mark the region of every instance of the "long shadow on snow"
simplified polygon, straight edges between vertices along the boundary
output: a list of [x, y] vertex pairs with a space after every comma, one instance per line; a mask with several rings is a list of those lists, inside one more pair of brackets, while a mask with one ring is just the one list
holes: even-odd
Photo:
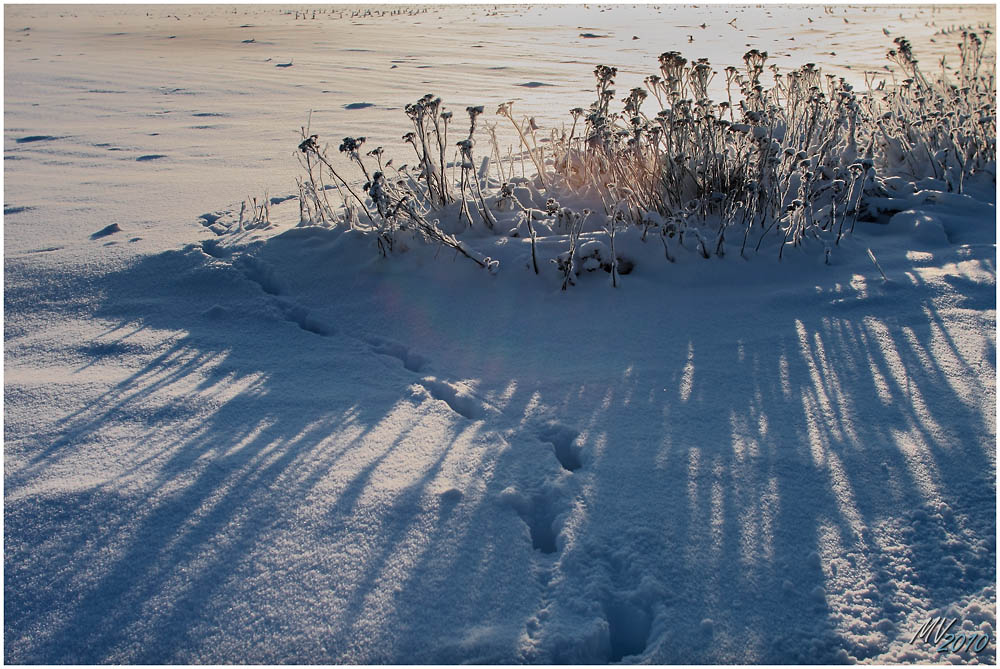
[[[244, 299], [241, 289], [204, 266], [204, 260], [188, 250], [147, 258], [121, 274], [107, 276], [98, 288], [109, 296], [96, 316], [123, 324], [114, 330], [124, 338], [138, 327], [186, 331], [143, 367], [89, 407], [59, 421], [63, 436], [44, 448], [25, 471], [12, 473], [6, 484], [10, 496], [73, 450], [99, 444], [102, 428], [117, 421], [143, 425], [146, 433], [130, 449], [134, 458], [116, 483], [48, 496], [27, 493], [6, 505], [5, 635], [8, 661], [44, 663], [254, 661], [326, 661], [352, 656], [347, 648], [327, 648], [321, 635], [309, 635], [310, 624], [336, 629], [340, 581], [348, 576], [322, 564], [324, 543], [355, 541], [349, 530], [330, 537], [328, 524], [297, 516], [328, 496], [331, 515], [348, 524], [362, 493], [373, 490], [373, 471], [406, 441], [411, 426], [383, 423], [405, 399], [405, 376], [389, 393], [369, 390], [361, 403], [352, 388], [365, 382], [357, 370], [343, 370], [323, 359], [334, 347], [278, 318], [235, 317], [230, 323], [207, 319], [200, 313], [219, 301]], [[302, 619], [281, 616], [286, 610], [266, 600], [269, 587], [259, 581], [261, 571], [276, 579], [275, 592], [297, 575], [287, 564], [272, 565], [272, 574], [255, 559], [275, 559], [268, 549], [289, 535], [307, 538], [319, 552], [319, 564], [309, 565], [332, 594], [291, 610]], [[402, 494], [390, 502], [389, 544], [370, 563], [376, 572], [417, 515], [420, 500], [449, 449], [450, 438], [445, 434], [433, 465], [421, 469]], [[232, 631], [254, 633], [259, 642], [215, 649], [206, 640], [212, 633]], [[344, 456], [369, 461], [351, 481], [325, 480]], [[362, 598], [373, 585], [371, 572], [358, 584], [346, 584], [350, 602]], [[191, 299], [179, 310], [164, 305], [180, 291]], [[373, 374], [394, 375], [372, 355]], [[209, 414], [190, 404], [201, 401], [217, 405]], [[299, 636], [277, 633], [289, 626], [301, 626]], [[311, 561], [291, 551], [289, 565]], [[278, 339], [287, 347], [282, 356], [273, 354]], [[142, 473], [152, 482], [131, 484]]]
[[[994, 392], [989, 384], [957, 389], [951, 368], [968, 364], [944, 327], [933, 300], [914, 301], [906, 315], [885, 319], [863, 299], [779, 323], [747, 312], [748, 326], [733, 329], [731, 315], [654, 320], [647, 335], [672, 344], [620, 362], [618, 378], [545, 383], [545, 365], [514, 366], [507, 415], [515, 419], [541, 403], [583, 432], [588, 458], [574, 476], [578, 514], [554, 557], [500, 569], [506, 535], [493, 536], [496, 499], [534, 454], [508, 447], [469, 465], [484, 490], [422, 517], [432, 541], [448, 538], [444, 551], [426, 545], [394, 586], [398, 589], [378, 631], [364, 626], [378, 602], [368, 602], [407, 541], [450, 446], [443, 444], [412, 479], [379, 507], [362, 571], [329, 602], [307, 598], [302, 621], [281, 620], [265, 606], [268, 588], [253, 580], [252, 558], [298, 521], [318, 546], [330, 531], [349, 541], [360, 499], [374, 484], [377, 469], [402, 447], [407, 431], [394, 431], [332, 495], [324, 520], [295, 517], [337, 462], [387, 422], [403, 391], [363, 405], [344, 397], [320, 410], [295, 407], [304, 382], [322, 384], [321, 372], [304, 380], [289, 371], [289, 361], [262, 354], [262, 347], [216, 323], [153, 309], [143, 324], [189, 333], [89, 412], [70, 418], [67, 432], [83, 436], [145, 397], [147, 387], [161, 392], [207, 366], [223, 366], [228, 378], [246, 376], [247, 388], [223, 402], [207, 423], [172, 437], [167, 455], [146, 457], [161, 472], [151, 498], [100, 491], [7, 509], [7, 659], [19, 661], [392, 661], [415, 657], [419, 635], [431, 660], [606, 662], [636, 656], [661, 662], [833, 662], [877, 656], [893, 638], [912, 635], [913, 609], [946, 605], [994, 581], [992, 422], [969, 397]], [[273, 636], [238, 654], [199, 646], [211, 625], [234, 624], [217, 607], [247, 597], [242, 614], [259, 616], [260, 633], [321, 622], [332, 635]], [[136, 300], [162, 290], [147, 277], [185, 268], [184, 256], [167, 254], [114, 278], [103, 317], [129, 320]], [[470, 317], [468, 359], [506, 362], [526, 352], [497, 337], [490, 319]], [[606, 356], [615, 331], [596, 328], [564, 348], [577, 361]], [[515, 658], [502, 649], [515, 641], [494, 621], [470, 621], [488, 603], [498, 608], [497, 619], [520, 617], [528, 632]], [[496, 601], [496, 573], [543, 574], [521, 593], [530, 601]], [[36, 548], [55, 534], [69, 547], [54, 564]], [[475, 623], [483, 641], [464, 641], [446, 630]], [[517, 305], [488, 305], [500, 321], [517, 314]], [[349, 647], [332, 647], [347, 631], [368, 634]], [[347, 429], [358, 430], [347, 445], [323, 440]], [[481, 428], [457, 420], [453, 440]], [[88, 558], [98, 565], [96, 582], [82, 581]], [[621, 493], [622, 484], [643, 486], [641, 500]], [[56, 631], [24, 640], [55, 618]], [[297, 331], [290, 344], [324, 340]], [[153, 426], [149, 441], [162, 444], [164, 427]], [[107, 565], [98, 556], [124, 544]], [[340, 575], [327, 570], [320, 581], [332, 584]], [[55, 580], [51, 588], [33, 588], [43, 577]]]
[[[578, 472], [580, 511], [540, 596], [518, 659], [530, 662], [608, 662], [635, 655], [658, 662], [839, 662], [876, 657], [915, 632], [926, 612], [977, 592], [994, 581], [994, 425], [989, 412], [993, 369], [977, 376], [940, 315], [934, 287], [890, 285], [862, 292], [844, 282], [819, 296], [803, 283], [801, 318], [785, 306], [776, 317], [759, 304], [750, 310], [736, 298], [711, 307], [674, 298], [666, 315], [620, 313], [596, 319], [587, 332], [554, 328], [538, 350], [495, 334], [518, 317], [524, 305], [494, 300], [482, 308], [457, 296], [437, 302], [465, 315], [463, 336], [474, 343], [452, 357], [468, 369], [486, 369], [498, 359], [520, 400], [528, 396], [586, 434], [587, 465]], [[405, 306], [420, 302], [397, 281], [385, 290], [404, 311], [393, 316], [403, 322], [448, 322], [447, 313], [406, 313]], [[487, 559], [487, 542], [469, 532], [451, 563], [453, 572], [468, 567], [470, 554]], [[613, 341], [623, 336], [663, 343], [642, 356], [614, 358]], [[428, 593], [408, 602], [431, 601], [447, 592], [449, 583], [414, 582], [408, 586]], [[588, 360], [606, 369], [609, 356], [621, 371], [617, 379], [587, 378]], [[544, 381], [574, 366], [582, 372], [571, 380]], [[554, 306], [553, 323], [563, 319], [580, 306]], [[395, 618], [403, 626], [420, 612], [403, 608]], [[642, 489], [641, 496], [622, 494], [622, 485]], [[495, 481], [490, 488], [497, 495], [505, 482]], [[501, 462], [518, 467], [513, 455]]]
[[[561, 560], [569, 575], [554, 598], [568, 604], [581, 622], [600, 615], [607, 621], [609, 639], [590, 646], [556, 628], [546, 649], [555, 661], [592, 662], [639, 654], [660, 663], [739, 662], [837, 662], [875, 657], [897, 638], [909, 639], [921, 622], [918, 611], [947, 605], [992, 583], [995, 576], [993, 422], [971, 399], [994, 394], [993, 386], [952, 370], [967, 364], [956, 346], [940, 347], [949, 337], [932, 301], [915, 304], [909, 314], [884, 320], [859, 300], [857, 307], [759, 327], [733, 328], [729, 320], [705, 315], [659, 334], [670, 345], [653, 359], [631, 362], [618, 383], [588, 396], [570, 388], [565, 402], [589, 416], [590, 439], [603, 447], [590, 468], [595, 476], [585, 494], [590, 515], [574, 532], [585, 539]], [[573, 350], [583, 361], [602, 354], [581, 337]], [[620, 486], [644, 486], [641, 509]], [[631, 637], [622, 627], [642, 628], [645, 639]]]

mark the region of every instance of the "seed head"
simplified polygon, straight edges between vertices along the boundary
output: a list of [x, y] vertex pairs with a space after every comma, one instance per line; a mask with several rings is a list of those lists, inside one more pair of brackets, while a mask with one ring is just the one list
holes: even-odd
[[318, 152], [318, 135], [314, 134], [301, 142], [298, 147], [301, 152], [306, 153], [311, 151]]
[[343, 153], [356, 153], [367, 138], [363, 137], [356, 137], [358, 138], [345, 137], [338, 150]]

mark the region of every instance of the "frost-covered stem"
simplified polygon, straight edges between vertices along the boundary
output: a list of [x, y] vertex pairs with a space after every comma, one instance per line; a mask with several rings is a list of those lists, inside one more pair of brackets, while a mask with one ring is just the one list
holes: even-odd
[[[485, 225], [492, 231], [496, 220], [490, 212], [481, 189], [479, 173], [475, 171], [471, 143], [471, 133], [467, 152], [463, 147], [463, 163], [467, 160], [469, 165], [468, 170], [474, 184], [474, 192], [477, 199], [476, 204], [477, 209]], [[488, 169], [488, 165], [484, 163], [483, 168], [484, 173]], [[485, 161], [489, 161], [486, 157]]]
[[478, 196], [478, 209], [486, 225], [492, 230], [496, 222], [486, 203], [480, 186], [478, 177], [473, 179], [475, 186], [476, 195]]
[[365, 181], [372, 181], [371, 175], [368, 174], [368, 170], [365, 168], [365, 164], [361, 160], [361, 156], [355, 152], [351, 152], [351, 159], [358, 164], [361, 169], [361, 173], [365, 175]]
[[[445, 149], [447, 138], [448, 117], [444, 117], [444, 126], [443, 137], [439, 122], [439, 117], [436, 113], [433, 117], [435, 129], [435, 134], [439, 148], [440, 162], [442, 175], [444, 174], [446, 166], [445, 155]], [[448, 183], [448, 179], [442, 178], [441, 182], [442, 192], [442, 204], [446, 204], [451, 200]]]
[[531, 252], [534, 274], [539, 275], [539, 269], [537, 261], [536, 248], [536, 233], [532, 224], [532, 218], [530, 214], [528, 214], [526, 224], [529, 232], [531, 248]]
[[[315, 172], [316, 164], [312, 159], [312, 151], [302, 151], [297, 156], [298, 161], [305, 169], [308, 176], [308, 192], [313, 202], [314, 208], [319, 215], [323, 223], [335, 224], [337, 219], [327, 197], [325, 185], [323, 181], [322, 170]], [[308, 129], [302, 128], [304, 142], [309, 140]], [[339, 185], [335, 183], [336, 188], [343, 199], [343, 194]]]
[[756, 211], [750, 217], [749, 222], [744, 216], [744, 235], [740, 251], [740, 256], [745, 258], [745, 250], [749, 235], [750, 229], [751, 229], [756, 218]]
[[439, 171], [432, 160], [433, 153], [429, 145], [427, 135], [429, 131], [426, 124], [425, 116], [429, 113], [424, 109], [420, 109], [413, 118], [415, 127], [421, 144], [422, 152], [418, 152], [422, 167], [425, 171], [425, 175], [432, 202], [435, 198], [435, 181], [437, 185], [437, 199], [441, 205], [446, 205], [444, 162]]
[[671, 255], [669, 251], [667, 241], [666, 239], [667, 235], [665, 231], [661, 229], [660, 236], [661, 241], [663, 245], [666, 259], [672, 263], [676, 261]]
[[434, 189], [434, 181], [438, 183], [439, 196], [443, 204], [443, 191], [441, 185], [443, 179], [441, 175], [435, 168], [427, 141], [425, 124], [421, 116], [418, 126], [418, 135], [421, 142], [422, 151], [421, 160], [425, 172], [429, 190], [433, 201]]
[[569, 236], [569, 248], [566, 262], [563, 268], [564, 276], [561, 290], [565, 291], [572, 282], [572, 278], [575, 268], [575, 258], [579, 236], [582, 230], [584, 221], [589, 214], [589, 210], [584, 210], [583, 216], [574, 213]]
[[298, 187], [299, 193], [300, 217], [300, 224], [302, 224], [312, 220], [312, 216], [308, 215], [308, 202], [306, 196], [306, 192], [303, 183], [300, 179], [296, 178], [296, 183]]
[[961, 194], [964, 193], [964, 178], [967, 168], [967, 159], [964, 153], [959, 148], [955, 140], [955, 134], [958, 130], [952, 129], [948, 136], [949, 141], [954, 151], [956, 163], [958, 163], [959, 171], [959, 181], [957, 193]]
[[452, 248], [465, 257], [491, 272], [495, 272], [499, 266], [498, 262], [488, 257], [478, 258], [467, 250], [454, 236], [444, 233], [435, 222], [430, 222], [418, 213], [412, 210], [411, 206], [407, 203], [400, 202], [397, 207], [408, 216], [425, 236], [446, 246]]
[[861, 201], [864, 196], [864, 188], [868, 177], [868, 173], [867, 169], [861, 179], [861, 185], [859, 191], [858, 200], [856, 204], [850, 232], [853, 235], [856, 223], [859, 216], [861, 205]]
[[503, 184], [508, 180], [503, 170], [502, 159], [499, 150], [499, 143], [496, 134], [496, 123], [487, 123], [486, 126], [490, 135], [491, 147], [496, 159], [495, 161], [499, 175], [498, 184]]
[[543, 188], [547, 189], [547, 186], [543, 167], [539, 162], [531, 148], [519, 124], [514, 119], [511, 110], [512, 103], [506, 103], [498, 108], [498, 114], [509, 119], [520, 137], [521, 142], [535, 166], [541, 183]]
[[[843, 231], [850, 208], [850, 203], [854, 193], [858, 180], [856, 174], [852, 181], [845, 203], [845, 211], [841, 220], [836, 239], [834, 244], [839, 246], [839, 242], [843, 235]], [[860, 204], [860, 196], [859, 198], [858, 205]]]
[[788, 242], [789, 233], [797, 226], [793, 223], [789, 223], [788, 227], [785, 229], [785, 233], [779, 246], [778, 260], [780, 261], [782, 259], [783, 251]]
[[720, 228], [716, 246], [715, 251], [716, 256], [721, 257], [725, 255], [724, 249], [726, 224], [724, 220], [720, 225]]
[[490, 213], [480, 186], [478, 173], [474, 174], [475, 166], [473, 155], [474, 135], [477, 123], [477, 119], [483, 112], [483, 106], [471, 106], [466, 109], [469, 115], [470, 123], [468, 137], [456, 144], [459, 151], [459, 160], [462, 172], [462, 194], [463, 206], [468, 216], [468, 208], [465, 193], [465, 185], [471, 177], [475, 184], [473, 190], [477, 198], [476, 207], [485, 225], [492, 230], [494, 226], [495, 220]]
[[314, 136], [300, 144], [300, 150], [307, 153], [310, 152], [324, 165], [336, 179], [340, 181], [347, 190], [359, 204], [371, 223], [374, 224], [374, 220], [363, 201], [358, 196], [351, 188], [347, 181], [343, 179], [326, 158], [319, 151]]
[[867, 253], [870, 259], [876, 267], [880, 273], [883, 279], [883, 281], [888, 282], [888, 278], [878, 262], [874, 254], [870, 248], [867, 248]]
[[697, 228], [694, 228], [694, 231], [699, 244], [700, 251], [704, 259], [709, 259], [710, 255], [707, 250], [705, 242], [700, 232]]
[[459, 214], [459, 223], [461, 223], [463, 214], [467, 219], [470, 229], [473, 225], [473, 221], [467, 205], [467, 201], [465, 193], [467, 176], [466, 178], [467, 171], [463, 168], [461, 172], [460, 181], [461, 202]]
[[[326, 216], [332, 224], [336, 224], [338, 218], [333, 207], [329, 202], [327, 195], [327, 189], [321, 177], [320, 182], [320, 190], [319, 192], [322, 198], [321, 204]], [[338, 193], [341, 197], [341, 202], [345, 201], [343, 193], [338, 184], [335, 184]], [[311, 187], [315, 198], [316, 188], [316, 184], [312, 182]], [[316, 198], [318, 203], [319, 198]]]
[[755, 252], [759, 252], [760, 246], [764, 238], [771, 229], [788, 215], [787, 211], [784, 215], [780, 216], [776, 216], [772, 222], [764, 231], [761, 235], [755, 248]]
[[612, 286], [617, 289], [618, 286], [618, 268], [615, 244], [616, 220], [612, 217], [606, 230], [609, 236], [611, 256], [611, 272]]

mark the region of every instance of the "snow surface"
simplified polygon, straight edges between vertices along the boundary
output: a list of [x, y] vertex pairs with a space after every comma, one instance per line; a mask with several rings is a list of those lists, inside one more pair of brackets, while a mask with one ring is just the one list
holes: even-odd
[[[861, 223], [825, 265], [822, 247], [705, 261], [689, 248], [666, 264], [660, 248], [623, 236], [616, 242], [636, 261], [617, 289], [597, 270], [563, 293], [551, 264], [536, 278], [525, 238], [484, 237], [478, 250], [502, 262], [495, 277], [447, 250], [419, 246], [385, 261], [358, 232], [298, 226], [293, 149], [310, 109], [312, 129], [329, 137], [365, 135], [402, 156], [403, 104], [434, 91], [453, 109], [519, 98], [514, 111], [559, 123], [568, 107], [589, 104], [594, 62], [616, 64], [638, 84], [668, 47], [730, 65], [750, 46], [771, 50], [785, 67], [811, 61], [839, 74], [880, 66], [891, 34], [906, 34], [926, 63], [955, 48], [943, 26], [994, 21], [993, 7], [778, 8], [589, 7], [450, 7], [359, 18], [346, 6], [304, 19], [281, 7], [5, 7], [4, 660], [11, 663], [546, 662], [891, 662], [995, 660], [995, 649], [943, 659], [911, 637], [930, 616], [946, 615], [994, 637], [996, 622], [996, 316], [995, 185], [978, 183], [965, 195], [921, 191], [887, 226]], [[217, 236], [246, 197], [274, 196], [271, 228]], [[890, 280], [884, 283], [866, 250], [870, 248]]]

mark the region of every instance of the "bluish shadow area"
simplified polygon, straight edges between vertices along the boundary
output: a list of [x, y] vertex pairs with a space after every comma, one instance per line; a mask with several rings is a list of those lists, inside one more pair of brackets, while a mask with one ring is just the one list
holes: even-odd
[[[382, 341], [375, 347], [316, 304], [290, 306], [226, 265], [190, 249], [149, 257], [86, 288], [107, 295], [95, 316], [119, 324], [103, 338], [112, 356], [139, 330], [179, 332], [131, 375], [84, 409], [62, 418], [21, 469], [5, 473], [5, 661], [20, 663], [310, 662], [751, 663], [833, 663], [876, 658], [899, 638], [912, 636], [913, 614], [952, 604], [995, 583], [995, 426], [978, 398], [994, 395], [993, 368], [970, 374], [968, 355], [927, 291], [837, 302], [801, 311], [725, 304], [714, 310], [676, 302], [671, 313], [644, 320], [624, 307], [586, 332], [557, 332], [541, 353], [498, 333], [498, 323], [513, 322], [524, 305], [503, 295], [468, 312], [461, 359], [425, 361], [439, 378], [493, 365], [509, 388], [500, 413], [477, 406], [429, 432], [409, 411], [427, 399], [412, 389], [421, 376]], [[62, 465], [73, 453], [114, 440], [109, 424], [140, 430], [116, 479], [96, 485], [67, 475]], [[464, 482], [441, 488], [453, 451], [477, 439], [488, 445], [463, 462]], [[402, 294], [398, 302], [437, 323], [441, 301], [420, 303]], [[616, 351], [614, 336], [640, 336], [661, 345]], [[289, 313], [331, 325], [319, 335]], [[415, 352], [432, 357], [434, 346], [414, 335]], [[51, 475], [63, 485], [34, 492]]]
[[[409, 462], [413, 424], [406, 413], [422, 400], [409, 394], [410, 375], [395, 358], [375, 353], [357, 339], [317, 335], [288, 318], [288, 310], [233, 271], [191, 248], [141, 259], [126, 270], [75, 286], [75, 290], [106, 296], [93, 316], [117, 324], [85, 350], [93, 358], [127, 352], [136, 334], [165, 330], [165, 343], [141, 367], [79, 411], [60, 417], [44, 435], [7, 434], [7, 439], [24, 441], [32, 453], [23, 467], [5, 472], [5, 661], [18, 663], [331, 662], [396, 656], [352, 643], [344, 627], [356, 622], [395, 551], [432, 510], [437, 493], [429, 490], [455, 439], [474, 428], [464, 418], [438, 435], [439, 443]], [[102, 472], [67, 472], [65, 462], [88, 462], [86, 451], [106, 446], [123, 454], [127, 462], [109, 482]], [[386, 490], [379, 468], [407, 470], [402, 491]], [[317, 590], [302, 602], [274, 601], [311, 578]], [[340, 571], [353, 543], [362, 563]], [[11, 293], [8, 304], [41, 297]], [[510, 639], [505, 653], [488, 659], [512, 659]], [[308, 544], [278, 546], [293, 537]], [[338, 470], [345, 458], [356, 463]]]
[[[545, 587], [527, 627], [520, 662], [599, 663], [642, 660], [660, 663], [842, 663], [876, 658], [899, 648], [930, 651], [907, 643], [931, 613], [979, 596], [988, 599], [995, 576], [995, 425], [993, 417], [995, 354], [990, 327], [975, 329], [983, 314], [942, 313], [955, 308], [996, 308], [991, 285], [966, 286], [959, 304], [949, 304], [944, 286], [924, 284], [913, 272], [913, 285], [873, 284], [865, 291], [844, 285], [820, 294], [809, 284], [790, 297], [802, 308], [745, 300], [740, 289], [709, 304], [675, 295], [662, 314], [615, 305], [580, 329], [559, 327], [538, 335], [544, 345], [494, 335], [502, 323], [524, 321], [525, 304], [499, 296], [482, 309], [455, 294], [439, 301], [468, 316], [465, 336], [477, 344], [458, 351], [467, 370], [503, 368], [504, 380], [568, 427], [581, 451], [562, 494], [542, 497], [531, 509], [553, 504], [554, 552], [539, 578]], [[552, 323], [569, 323], [587, 299], [574, 297], [547, 305]], [[614, 345], [617, 337], [651, 342], [646, 350]], [[458, 554], [477, 553], [476, 535], [468, 535]], [[995, 627], [995, 614], [987, 610], [971, 622]], [[396, 614], [400, 622], [420, 613], [406, 604]], [[412, 602], [443, 596], [444, 582], [421, 597]], [[992, 645], [975, 657], [991, 662]], [[983, 343], [989, 357], [972, 356]]]

